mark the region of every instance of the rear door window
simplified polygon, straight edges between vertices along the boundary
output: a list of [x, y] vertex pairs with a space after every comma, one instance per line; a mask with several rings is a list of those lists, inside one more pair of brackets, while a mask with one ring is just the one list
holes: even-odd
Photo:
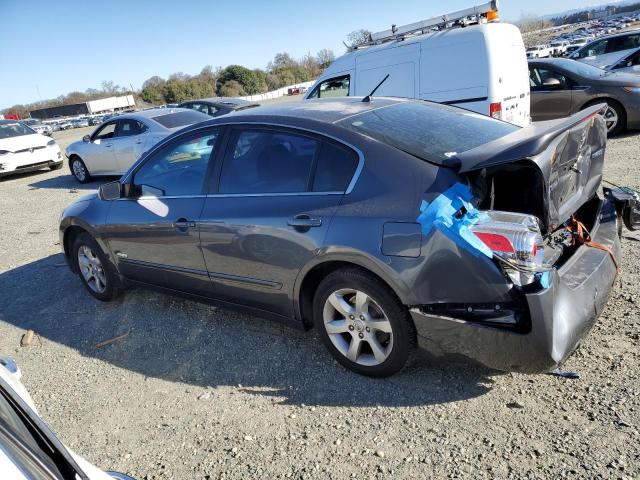
[[138, 135], [143, 133], [148, 129], [142, 122], [132, 119], [125, 119], [118, 122], [118, 127], [116, 133], [116, 137], [124, 137]]
[[298, 193], [307, 191], [314, 158], [319, 147], [319, 142], [313, 138], [288, 132], [283, 132], [272, 130], [246, 129], [248, 130], [234, 129], [232, 133], [230, 143], [222, 165], [219, 192], [226, 194], [253, 194]]

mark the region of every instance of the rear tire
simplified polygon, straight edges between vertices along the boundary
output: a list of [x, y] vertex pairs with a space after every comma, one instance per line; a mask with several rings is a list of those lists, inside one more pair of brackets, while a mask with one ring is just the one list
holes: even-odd
[[354, 372], [371, 377], [387, 377], [400, 371], [409, 361], [417, 345], [417, 338], [415, 326], [406, 308], [390, 288], [376, 277], [357, 268], [346, 268], [337, 270], [330, 274], [320, 283], [314, 297], [313, 308], [314, 324], [325, 346], [338, 362]]
[[91, 176], [86, 166], [79, 156], [72, 156], [69, 162], [69, 166], [72, 174], [76, 179], [80, 183], [87, 183], [91, 180]]
[[71, 251], [72, 259], [79, 274], [82, 283], [89, 293], [97, 299], [106, 302], [114, 300], [118, 296], [117, 275], [114, 268], [94, 238], [84, 231], [78, 235], [74, 240]]

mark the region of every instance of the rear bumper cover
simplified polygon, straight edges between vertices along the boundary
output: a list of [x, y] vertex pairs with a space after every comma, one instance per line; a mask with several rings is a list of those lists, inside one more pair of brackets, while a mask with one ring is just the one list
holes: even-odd
[[[460, 354], [473, 359], [489, 367], [501, 370], [535, 373], [549, 371], [567, 359], [592, 327], [605, 305], [618, 273], [616, 267], [608, 252], [582, 245], [560, 269], [552, 271], [549, 287], [524, 295], [529, 308], [531, 319], [531, 331], [525, 334], [489, 327], [466, 321], [432, 315], [415, 308], [410, 311], [418, 333], [419, 345], [435, 353], [449, 353]], [[597, 222], [591, 232], [593, 241], [609, 246], [617, 259], [620, 254], [620, 243], [617, 235], [615, 206], [610, 200], [602, 200]]]

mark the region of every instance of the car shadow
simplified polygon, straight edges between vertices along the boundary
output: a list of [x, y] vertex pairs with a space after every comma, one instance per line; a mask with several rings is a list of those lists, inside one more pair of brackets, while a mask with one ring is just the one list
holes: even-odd
[[115, 180], [121, 177], [100, 177], [84, 184], [77, 181], [73, 175], [69, 174], [45, 179], [29, 184], [32, 189], [53, 189], [76, 190], [96, 190], [103, 184]]
[[[0, 320], [25, 330], [32, 329], [45, 341], [56, 342], [77, 350], [81, 355], [96, 358], [146, 376], [205, 387], [240, 386], [247, 393], [273, 397], [282, 403], [333, 406], [406, 406], [439, 404], [477, 397], [490, 390], [495, 372], [478, 365], [450, 358], [437, 359], [419, 350], [413, 365], [389, 379], [372, 379], [349, 372], [337, 364], [325, 350], [314, 331], [304, 332], [278, 323], [143, 289], [129, 290], [114, 303], [99, 303], [85, 291], [77, 277], [67, 268], [63, 254], [58, 254], [0, 273]], [[95, 345], [123, 334], [127, 336], [101, 347]]]

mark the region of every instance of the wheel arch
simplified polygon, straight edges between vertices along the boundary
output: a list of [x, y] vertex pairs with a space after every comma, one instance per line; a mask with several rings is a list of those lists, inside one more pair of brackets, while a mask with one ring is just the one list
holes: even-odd
[[74, 273], [78, 273], [74, 262], [71, 255], [71, 252], [75, 238], [82, 233], [86, 233], [92, 237], [98, 244], [112, 264], [115, 266], [110, 250], [105, 243], [92, 226], [75, 217], [68, 217], [62, 220], [60, 227], [62, 248], [66, 259], [70, 267]]
[[374, 276], [388, 287], [403, 304], [407, 304], [407, 291], [404, 285], [398, 285], [397, 281], [390, 281], [393, 276], [391, 272], [387, 272], [373, 260], [366, 257], [340, 256], [332, 256], [315, 260], [306, 266], [298, 276], [294, 288], [294, 310], [295, 316], [301, 323], [304, 329], [310, 329], [313, 325], [312, 310], [313, 298], [321, 281], [329, 274], [341, 268], [355, 268]]
[[580, 106], [579, 110], [583, 110], [591, 106], [596, 105], [599, 103], [615, 103], [623, 111], [624, 115], [624, 124], [622, 127], [624, 130], [627, 126], [628, 113], [623, 103], [616, 99], [610, 96], [603, 94], [603, 95], [589, 100], [585, 102]]

